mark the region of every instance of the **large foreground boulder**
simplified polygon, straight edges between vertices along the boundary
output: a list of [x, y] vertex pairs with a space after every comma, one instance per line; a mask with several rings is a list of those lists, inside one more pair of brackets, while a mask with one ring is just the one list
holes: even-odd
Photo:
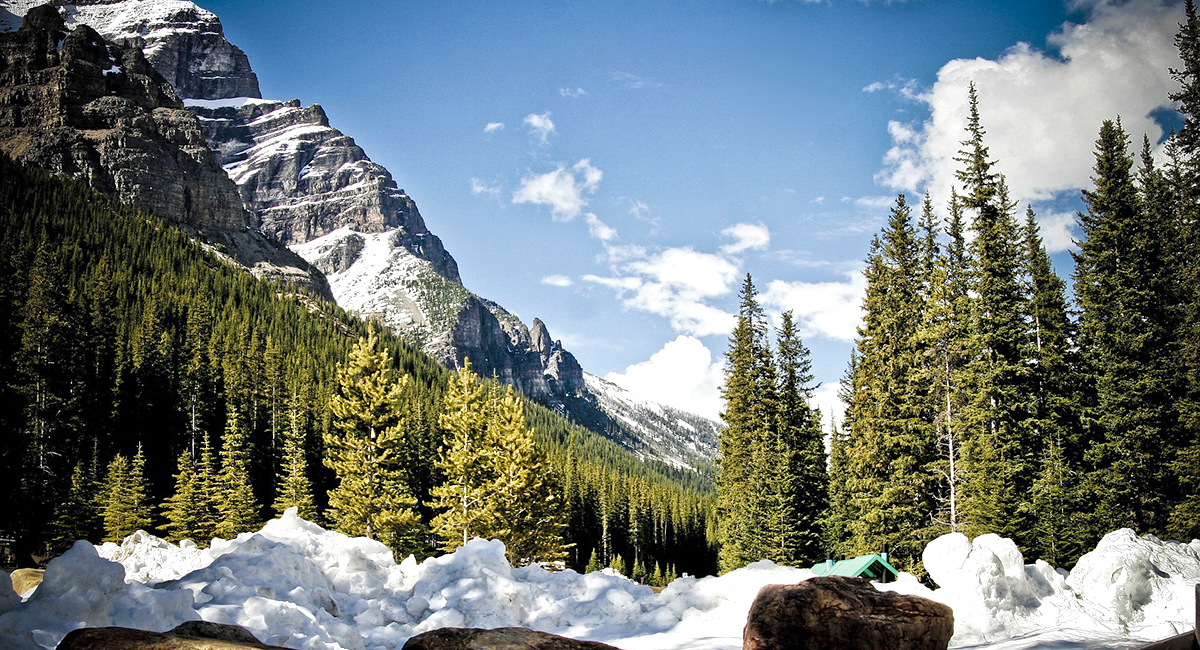
[[247, 649], [264, 650], [283, 649], [278, 646], [265, 645], [244, 628], [239, 626], [219, 624], [202, 621], [189, 621], [165, 633], [160, 633], [117, 627], [87, 628], [78, 629], [68, 633], [56, 650], [243, 650]]
[[403, 645], [403, 650], [618, 650], [612, 646], [597, 642], [583, 641], [518, 627], [490, 629], [462, 628], [443, 628], [424, 633], [411, 638]]
[[866, 579], [835, 576], [813, 578], [794, 585], [769, 585], [761, 589], [750, 610], [743, 636], [743, 650], [811, 650], [836, 648], [840, 650], [945, 650], [953, 633], [953, 611], [946, 605], [921, 597], [879, 591]]

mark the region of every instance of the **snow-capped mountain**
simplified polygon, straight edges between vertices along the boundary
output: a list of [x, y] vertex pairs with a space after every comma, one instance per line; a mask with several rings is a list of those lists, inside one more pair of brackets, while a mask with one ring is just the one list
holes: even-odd
[[596, 398], [599, 409], [618, 421], [625, 429], [634, 433], [639, 441], [653, 451], [656, 457], [675, 466], [693, 466], [716, 457], [719, 433], [723, 425], [717, 421], [643, 398], [609, 381], [585, 372], [584, 379], [587, 392]]
[[[416, 206], [383, 166], [373, 162], [354, 140], [331, 126], [321, 106], [260, 99], [257, 80], [244, 53], [225, 39], [217, 16], [183, 0], [87, 0], [59, 6], [68, 24], [87, 24], [114, 42], [142, 49], [148, 62], [169, 81], [196, 117], [217, 163], [234, 183], [257, 228], [290, 248], [326, 275], [338, 305], [393, 327], [449, 368], [460, 368], [468, 358], [481, 376], [493, 375], [552, 408], [646, 457], [681, 466], [695, 466], [715, 455], [717, 423], [638, 398], [596, 377], [587, 380], [578, 362], [537, 318], [530, 328], [498, 304], [475, 295], [462, 285], [455, 260], [426, 225]], [[0, 0], [0, 29], [19, 26], [23, 14], [36, 0]]]

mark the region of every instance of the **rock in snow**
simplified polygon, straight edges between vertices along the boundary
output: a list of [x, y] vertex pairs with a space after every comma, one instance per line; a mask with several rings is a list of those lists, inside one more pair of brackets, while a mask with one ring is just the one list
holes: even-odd
[[[164, 632], [192, 619], [243, 626], [266, 644], [313, 650], [395, 649], [416, 634], [445, 627], [521, 627], [638, 650], [643, 648], [740, 649], [742, 629], [751, 603], [763, 585], [793, 583], [813, 577], [812, 572], [759, 562], [720, 577], [681, 578], [657, 594], [622, 577], [602, 573], [548, 572], [537, 566], [512, 569], [500, 541], [474, 540], [454, 553], [418, 563], [411, 557], [398, 564], [383, 544], [322, 529], [290, 511], [261, 529], [201, 550], [186, 542], [178, 547], [141, 532], [119, 545], [79, 543], [48, 566], [43, 584], [23, 603], [0, 580], [0, 646], [21, 650], [52, 648], [71, 630], [89, 626], [119, 626]], [[1160, 638], [1191, 627], [1191, 581], [1200, 574], [1199, 542], [1176, 544], [1120, 530], [1109, 535], [1067, 578], [1044, 563], [1025, 565], [1012, 542], [988, 534], [970, 542], [960, 535], [947, 535], [931, 543], [924, 562], [941, 587], [930, 591], [909, 574], [878, 588], [925, 596], [953, 607], [956, 626], [951, 645], [986, 644], [998, 648], [1029, 647], [1030, 637], [1072, 640], [1075, 647], [1114, 647], [1138, 638]]]

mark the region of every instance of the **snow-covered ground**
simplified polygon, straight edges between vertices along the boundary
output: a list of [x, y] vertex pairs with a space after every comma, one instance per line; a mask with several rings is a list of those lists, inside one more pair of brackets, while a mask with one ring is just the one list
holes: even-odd
[[[204, 551], [187, 542], [177, 546], [140, 532], [119, 545], [79, 543], [48, 565], [43, 584], [21, 598], [0, 578], [0, 646], [17, 650], [53, 648], [69, 630], [84, 626], [116, 625], [162, 631], [194, 618], [245, 626], [266, 643], [309, 649], [395, 649], [412, 635], [443, 626], [491, 627], [517, 625], [569, 636], [602, 641], [631, 650], [730, 650], [741, 647], [741, 632], [749, 606], [761, 585], [806, 580], [812, 572], [760, 562], [721, 577], [677, 579], [659, 595], [620, 576], [603, 573], [548, 572], [538, 567], [510, 568], [500, 542], [476, 540], [452, 554], [418, 563], [411, 558], [397, 564], [382, 544], [322, 529], [289, 513], [255, 533], [215, 542]], [[1011, 541], [989, 534], [973, 540], [949, 534], [929, 544], [925, 564], [941, 588], [931, 591], [905, 573], [897, 583], [881, 587], [919, 594], [945, 602], [954, 609], [957, 629], [951, 646], [1001, 649], [1130, 647], [1192, 628], [1194, 584], [1200, 580], [1200, 541], [1173, 544], [1124, 530], [1111, 533], [1068, 574], [1041, 562], [1027, 566]]]

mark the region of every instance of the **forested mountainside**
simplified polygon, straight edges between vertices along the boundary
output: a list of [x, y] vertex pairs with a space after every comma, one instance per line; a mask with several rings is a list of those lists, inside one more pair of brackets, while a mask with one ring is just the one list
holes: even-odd
[[[633, 427], [627, 423], [640, 417], [631, 411], [605, 411], [624, 408], [626, 401], [605, 399], [588, 391], [579, 362], [558, 341], [539, 347], [540, 333], [495, 302], [474, 294], [462, 286], [455, 260], [427, 228], [416, 206], [383, 167], [371, 161], [354, 140], [330, 126], [321, 106], [259, 99], [258, 81], [244, 53], [225, 39], [219, 19], [212, 13], [182, 0], [121, 0], [56, 4], [70, 25], [89, 25], [111, 41], [143, 50], [147, 61], [167, 79], [200, 120], [200, 125], [218, 162], [237, 184], [243, 204], [251, 214], [251, 230], [288, 245], [328, 276], [338, 305], [386, 323], [447, 366], [457, 369], [469, 358], [478, 373], [495, 376], [541, 402], [651, 458], [686, 464], [672, 449], [701, 449], [697, 462], [707, 462], [704, 450], [715, 449], [714, 440], [698, 441], [679, 418], [650, 418]], [[10, 27], [20, 23], [20, 16], [37, 2], [6, 0], [0, 4]], [[702, 430], [721, 426], [708, 420]]]
[[[1, 372], [12, 379], [4, 385], [0, 426], [12, 433], [0, 454], [2, 492], [16, 496], [11, 521], [25, 553], [60, 549], [78, 537], [98, 541], [131, 515], [105, 511], [115, 498], [140, 505], [142, 522], [157, 530], [170, 522], [168, 498], [177, 494], [180, 454], [211, 458], [215, 477], [226, 463], [245, 462], [254, 515], [245, 525], [256, 527], [280, 504], [281, 485], [301, 466], [320, 520], [337, 477], [323, 463], [335, 419], [330, 410], [338, 370], [355, 341], [367, 336], [370, 326], [335, 306], [281, 284], [257, 280], [191, 240], [186, 233], [76, 183], [3, 158], [0, 163]], [[620, 447], [525, 399], [524, 414], [562, 496], [569, 567], [621, 559], [629, 565], [706, 574], [714, 569], [715, 552], [709, 540], [712, 498], [705, 479], [695, 473], [642, 462]], [[443, 481], [443, 398], [451, 373], [394, 334], [378, 332], [378, 346], [404, 381], [405, 436], [397, 454], [405, 463], [404, 488], [414, 496], [423, 525], [432, 521], [430, 492]], [[118, 454], [125, 462], [124, 484], [135, 467], [142, 473], [141, 493], [115, 491], [113, 470]], [[219, 496], [229, 488], [230, 477], [214, 479], [204, 488]], [[400, 551], [434, 552], [428, 535]], [[225, 534], [240, 532], [226, 520]]]

